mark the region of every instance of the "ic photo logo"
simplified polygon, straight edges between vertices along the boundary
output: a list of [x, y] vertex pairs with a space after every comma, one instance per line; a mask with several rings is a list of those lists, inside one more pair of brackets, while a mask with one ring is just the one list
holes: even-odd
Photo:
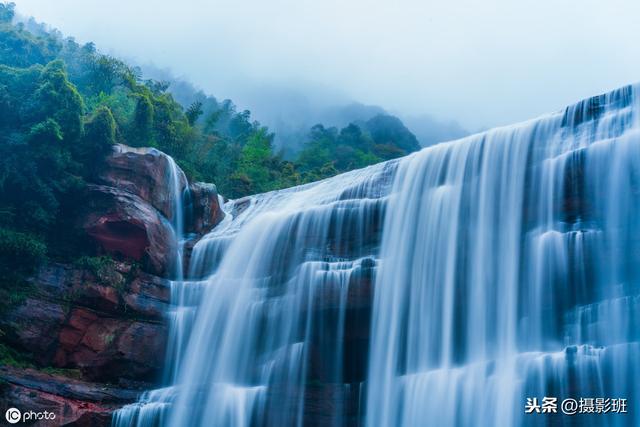
[[5, 417], [6, 421], [10, 424], [16, 424], [20, 422], [26, 422], [44, 420], [54, 420], [56, 417], [55, 413], [46, 411], [37, 412], [33, 411], [29, 411], [22, 413], [19, 409], [15, 408], [8, 408], [5, 413]]
[[11, 424], [15, 424], [21, 421], [22, 416], [20, 410], [16, 408], [9, 408], [5, 413], [5, 417], [7, 422]]

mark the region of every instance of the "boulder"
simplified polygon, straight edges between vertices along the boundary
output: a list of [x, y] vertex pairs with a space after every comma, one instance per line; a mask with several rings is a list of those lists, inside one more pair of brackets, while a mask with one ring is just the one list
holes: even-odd
[[[106, 167], [100, 177], [102, 183], [136, 195], [150, 204], [157, 209], [166, 217], [171, 219], [173, 211], [173, 196], [170, 190], [173, 184], [171, 180], [171, 158], [164, 153], [154, 148], [135, 148], [120, 144], [116, 144], [112, 154], [106, 158]], [[187, 180], [183, 172], [178, 168], [177, 173], [178, 186], [180, 194], [187, 188]]]
[[224, 213], [221, 208], [216, 185], [199, 182], [195, 182], [190, 185], [190, 191], [192, 214], [192, 218], [191, 228], [195, 233], [204, 234], [217, 225], [224, 217]]
[[138, 196], [116, 188], [99, 185], [87, 185], [88, 195], [84, 214], [81, 218], [81, 227], [97, 247], [98, 253], [110, 254], [116, 257], [134, 260], [142, 263], [143, 267], [149, 272], [160, 275], [168, 273], [171, 269], [175, 252], [175, 239], [173, 229], [167, 220], [155, 209]]

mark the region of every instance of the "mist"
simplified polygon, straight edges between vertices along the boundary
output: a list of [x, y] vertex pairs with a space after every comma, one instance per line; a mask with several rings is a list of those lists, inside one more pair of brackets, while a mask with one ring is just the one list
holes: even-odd
[[254, 116], [277, 130], [278, 126], [303, 127], [317, 120], [326, 120], [338, 109], [356, 104], [378, 108], [402, 118], [415, 133], [429, 122], [462, 132], [520, 121], [560, 108], [574, 101], [640, 80], [640, 26], [636, 25], [640, 12], [640, 3], [633, 0], [508, 1], [504, 0], [442, 2], [409, 0], [383, 2], [356, 0], [348, 2], [329, 0], [321, 2], [293, 0], [227, 2], [196, 0], [176, 2], [142, 0], [136, 1], [17, 0], [17, 12], [47, 23], [81, 42], [93, 41], [104, 52], [167, 70], [220, 99], [230, 98], [241, 108], [250, 108]]

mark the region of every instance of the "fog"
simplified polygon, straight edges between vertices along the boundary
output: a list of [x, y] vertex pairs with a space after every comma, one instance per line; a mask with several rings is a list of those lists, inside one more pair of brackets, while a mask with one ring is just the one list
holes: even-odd
[[399, 1], [273, 0], [218, 1], [100, 0], [16, 0], [18, 12], [48, 23], [81, 42], [94, 41], [100, 50], [163, 69], [168, 69], [218, 98], [231, 98], [241, 107], [251, 108], [258, 119], [271, 123], [296, 115], [309, 117], [329, 107], [357, 102], [381, 107], [417, 127], [424, 120], [454, 120], [472, 130], [523, 120], [561, 107], [576, 100], [640, 80], [640, 3], [636, 0], [510, 0], [460, 1], [404, 0]]

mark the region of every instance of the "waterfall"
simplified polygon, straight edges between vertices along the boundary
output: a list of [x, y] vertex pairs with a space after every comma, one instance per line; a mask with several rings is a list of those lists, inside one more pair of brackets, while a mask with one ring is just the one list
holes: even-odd
[[[194, 245], [184, 280], [175, 283], [172, 292], [171, 337], [172, 359], [167, 365], [170, 380], [166, 387], [145, 393], [139, 402], [117, 411], [114, 426], [198, 426], [305, 425], [305, 412], [315, 411], [324, 425], [343, 425], [346, 418], [358, 416], [357, 408], [345, 407], [345, 397], [359, 392], [359, 384], [344, 384], [345, 333], [357, 325], [368, 327], [368, 308], [357, 304], [371, 291], [351, 287], [353, 283], [370, 282], [377, 262], [372, 255], [379, 243], [383, 216], [384, 197], [390, 186], [394, 161], [355, 171], [324, 181], [229, 202], [224, 207], [226, 215], [222, 222]], [[360, 365], [353, 369], [364, 372]]]
[[540, 119], [428, 148], [402, 161], [397, 171], [386, 218], [380, 255], [381, 267], [376, 283], [368, 379], [367, 426], [498, 426], [549, 425], [640, 426], [638, 414], [545, 415], [524, 413], [526, 398], [627, 398], [631, 408], [640, 408], [640, 318], [638, 314], [640, 257], [640, 148], [637, 87], [626, 87], [611, 93], [592, 98]]
[[[165, 384], [172, 384], [175, 380], [176, 371], [185, 345], [186, 335], [190, 330], [192, 315], [187, 306], [192, 303], [193, 286], [184, 279], [184, 245], [187, 237], [184, 233], [186, 208], [185, 203], [190, 197], [188, 184], [183, 189], [181, 183], [187, 183], [187, 179], [182, 171], [177, 165], [173, 158], [168, 156], [168, 167], [169, 193], [172, 204], [171, 217], [175, 236], [176, 246], [174, 258], [173, 280], [171, 282], [171, 293], [170, 300], [173, 306], [169, 314], [169, 335], [167, 353], [165, 365]], [[171, 390], [168, 390], [167, 400], [171, 398]]]
[[189, 190], [186, 177], [184, 173], [178, 166], [172, 157], [167, 156], [168, 168], [168, 194], [171, 206], [171, 217], [170, 219], [174, 233], [175, 247], [173, 273], [173, 277], [175, 281], [180, 282], [183, 278], [184, 274], [183, 269], [183, 256], [185, 233], [184, 234], [185, 212], [184, 202], [189, 196]]
[[[190, 287], [185, 286], [183, 261], [184, 257], [185, 235], [185, 201], [190, 198], [189, 188], [185, 174], [178, 166], [172, 157], [166, 155], [167, 163], [166, 185], [169, 210], [169, 218], [173, 233], [173, 252], [171, 273], [171, 295], [172, 309], [168, 314], [169, 333], [165, 366], [165, 384], [173, 384], [180, 356], [183, 352], [185, 336], [190, 328], [190, 318], [185, 319], [185, 307]], [[124, 407], [114, 413], [112, 423], [113, 427], [151, 427], [162, 423], [170, 403], [174, 397], [174, 390], [170, 387], [144, 392], [138, 402]]]
[[[385, 186], [384, 175], [390, 166], [382, 164], [303, 187], [252, 197], [246, 206], [224, 206], [230, 219], [196, 244], [193, 250], [191, 272], [202, 275], [201, 299], [175, 387], [179, 390], [166, 425], [173, 426], [195, 426], [304, 425], [305, 394], [318, 391], [319, 405], [326, 404], [326, 413], [321, 415], [324, 425], [342, 425], [344, 415], [341, 406], [346, 390], [342, 382], [343, 332], [346, 328], [346, 307], [351, 280], [375, 265], [367, 250], [381, 222], [381, 189]], [[326, 385], [313, 388], [313, 381]]]
[[[224, 220], [194, 245], [187, 270], [177, 275], [172, 288], [171, 335], [164, 388], [145, 393], [138, 403], [122, 408], [113, 419], [116, 426], [384, 426], [640, 426], [640, 343], [640, 125], [639, 88], [630, 86], [587, 100], [535, 120], [436, 145], [409, 156], [303, 186], [226, 202]], [[527, 398], [569, 398], [626, 398], [628, 414], [524, 414]]]

